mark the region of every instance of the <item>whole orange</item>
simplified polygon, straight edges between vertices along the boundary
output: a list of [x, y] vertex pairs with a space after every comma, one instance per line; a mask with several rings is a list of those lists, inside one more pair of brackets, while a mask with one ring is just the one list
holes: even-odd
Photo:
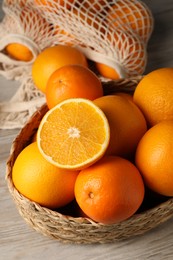
[[122, 96], [116, 95], [110, 95], [104, 96], [93, 101], [105, 114], [108, 120], [110, 128], [110, 142], [106, 154], [111, 155], [117, 155], [129, 158], [133, 156], [135, 152], [138, 143], [141, 138], [147, 130], [146, 121], [142, 113], [136, 105], [129, 99]]
[[150, 128], [145, 134], [140, 141], [137, 148], [136, 153], [136, 164], [143, 177], [144, 181], [149, 188], [154, 191], [160, 194], [167, 196], [173, 196], [173, 159], [172, 161], [173, 155], [173, 120], [165, 120]]
[[134, 93], [134, 102], [136, 103], [143, 113], [146, 119], [149, 126], [152, 126], [163, 120], [171, 119], [172, 121], [173, 117], [173, 68], [161, 68], [153, 71], [144, 76], [137, 86]]
[[20, 43], [11, 43], [7, 45], [5, 49], [7, 53], [11, 56], [11, 58], [22, 61], [31, 61], [33, 57], [33, 55], [30, 49], [26, 46]]
[[43, 50], [37, 57], [34, 62], [32, 66], [32, 77], [35, 84], [41, 91], [45, 93], [46, 89], [47, 82], [52, 73], [59, 68], [65, 65], [72, 64], [79, 64], [85, 67], [87, 67], [87, 60], [83, 53], [81, 52], [77, 49], [71, 46], [61, 45], [57, 45], [55, 46], [49, 47]]
[[120, 157], [112, 156], [105, 156], [99, 161], [93, 165], [81, 171], [78, 176], [76, 180], [75, 187], [75, 194], [76, 200], [83, 212], [94, 221], [103, 223], [104, 224], [113, 224], [124, 220], [128, 218], [134, 214], [138, 209], [143, 201], [144, 195], [144, 186], [142, 178], [137, 168], [129, 161]]
[[74, 185], [79, 171], [70, 171], [59, 168], [51, 164], [45, 159], [43, 157], [38, 150], [36, 142], [35, 142], [25, 147], [18, 156], [14, 164], [12, 172], [12, 179], [15, 186], [18, 191], [26, 197], [31, 200], [38, 203], [43, 206], [50, 208], [55, 208], [63, 206], [71, 202], [74, 198]]
[[103, 96], [103, 90], [101, 82], [99, 78], [89, 69], [80, 65], [68, 65], [62, 67], [54, 72], [50, 77], [47, 84], [46, 89], [46, 101], [49, 108], [53, 107], [62, 101], [69, 98], [85, 98], [91, 100], [93, 100], [102, 96]]

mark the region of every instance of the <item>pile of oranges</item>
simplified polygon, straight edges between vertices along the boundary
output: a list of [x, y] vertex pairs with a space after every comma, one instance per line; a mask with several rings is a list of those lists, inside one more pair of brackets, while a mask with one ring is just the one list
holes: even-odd
[[[139, 210], [145, 198], [145, 190], [149, 189], [155, 193], [164, 196], [173, 196], [173, 165], [172, 161], [173, 141], [173, 107], [172, 103], [173, 97], [173, 68], [165, 68], [156, 70], [143, 77], [137, 86], [133, 96], [123, 93], [117, 93], [104, 96], [102, 83], [95, 73], [88, 68], [87, 61], [80, 51], [69, 46], [58, 45], [44, 50], [37, 58], [32, 68], [32, 74], [35, 84], [45, 95], [49, 110], [43, 117], [31, 144], [24, 148], [18, 156], [14, 164], [12, 172], [13, 183], [18, 191], [31, 200], [51, 209], [62, 211], [62, 207], [68, 208], [72, 201], [77, 209], [77, 216], [83, 216], [104, 224], [114, 224], [129, 218]], [[55, 58], [55, 53], [59, 54], [59, 59]], [[64, 59], [60, 56], [64, 52]]]

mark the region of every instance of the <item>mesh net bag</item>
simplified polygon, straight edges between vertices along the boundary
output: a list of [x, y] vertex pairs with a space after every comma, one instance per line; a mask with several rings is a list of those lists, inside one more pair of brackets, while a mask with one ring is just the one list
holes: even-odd
[[77, 45], [85, 54], [90, 59], [96, 62], [100, 62], [115, 68], [121, 78], [141, 74], [144, 72], [147, 59], [146, 48], [147, 43], [152, 31], [153, 25], [153, 21], [152, 16], [149, 10], [143, 3], [136, 0], [120, 0], [108, 1], [104, 0], [100, 1], [85, 0], [80, 3], [81, 1], [49, 1], [35, 0], [36, 4], [36, 8], [41, 14], [48, 21], [56, 27], [60, 29], [58, 33], [57, 37], [64, 36], [64, 34], [69, 37], [63, 41], [67, 44]]
[[[20, 0], [15, 1], [5, 0], [2, 7], [5, 14], [0, 26], [0, 34], [1, 38], [0, 43], [0, 49], [1, 53], [0, 60], [1, 66], [0, 73], [11, 79], [17, 79], [21, 76], [25, 75], [27, 76], [30, 71], [31, 65], [41, 50], [47, 47], [52, 45], [54, 42], [54, 33], [52, 29], [52, 25], [47, 22], [32, 6], [32, 1], [28, 1]], [[24, 57], [18, 58], [13, 56], [14, 52], [18, 52], [17, 47], [12, 50], [12, 56], [11, 54], [11, 50], [9, 54], [7, 46], [15, 43], [22, 44], [27, 47], [31, 53], [30, 59], [24, 61]]]
[[[8, 113], [8, 105], [3, 103], [0, 107], [2, 111], [0, 118], [0, 128], [16, 127], [17, 122], [15, 117], [19, 118], [21, 113], [21, 119], [24, 123], [30, 114], [30, 100], [33, 103], [32, 112], [44, 99], [43, 94], [36, 90], [32, 81], [31, 72], [32, 64], [39, 53], [47, 47], [59, 44], [64, 44], [76, 47], [84, 53], [86, 57], [97, 65], [101, 64], [112, 67], [116, 72], [120, 79], [124, 78], [135, 77], [144, 73], [147, 62], [147, 44], [153, 29], [153, 18], [149, 9], [143, 2], [136, 0], [98, 0], [100, 1], [92, 0], [27, 0], [19, 0], [15, 1], [9, 0], [4, 0], [3, 3], [4, 18], [0, 25], [0, 74], [9, 79], [19, 80], [21, 83], [18, 94], [9, 101], [11, 108]], [[17, 47], [12, 46], [12, 51], [10, 51], [10, 45], [15, 43], [21, 44], [27, 48], [29, 58], [23, 59], [19, 57], [16, 58], [14, 54], [22, 54], [22, 51], [17, 51]], [[25, 103], [23, 111], [18, 112], [17, 103]], [[106, 77], [101, 77], [103, 81]], [[29, 93], [25, 93], [26, 88]], [[27, 98], [31, 96], [31, 100]], [[37, 99], [41, 99], [40, 103]], [[18, 126], [21, 127], [21, 122]]]
[[[3, 129], [21, 128], [25, 122], [37, 108], [45, 102], [44, 95], [34, 86], [31, 75], [31, 66], [40, 51], [49, 46], [53, 45], [54, 41], [54, 35], [52, 29], [52, 25], [47, 22], [36, 10], [32, 8], [31, 1], [12, 1], [8, 0], [3, 2], [3, 10], [5, 15], [0, 25], [0, 74], [4, 76], [8, 79], [18, 80], [20, 85], [16, 94], [7, 102], [0, 103], [0, 128]], [[17, 59], [9, 54], [6, 49], [8, 44], [18, 43], [28, 47], [32, 55], [30, 60], [25, 61]], [[18, 50], [16, 46], [16, 51], [18, 54]]]
[[26, 122], [37, 109], [45, 103], [45, 98], [43, 94], [35, 88], [35, 87], [30, 76], [29, 76], [23, 79], [19, 88], [15, 94], [8, 102], [4, 102], [0, 103], [0, 129], [7, 129], [22, 128], [23, 126]]

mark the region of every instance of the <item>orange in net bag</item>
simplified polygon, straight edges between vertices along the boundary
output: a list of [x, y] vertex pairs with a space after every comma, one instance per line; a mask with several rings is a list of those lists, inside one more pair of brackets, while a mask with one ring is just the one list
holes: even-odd
[[[5, 16], [0, 27], [0, 34], [1, 38], [0, 43], [0, 61], [3, 67], [0, 72], [9, 78], [14, 78], [24, 71], [18, 68], [32, 63], [40, 51], [47, 47], [60, 43], [73, 45], [78, 47], [85, 54], [87, 58], [97, 63], [102, 63], [116, 70], [119, 78], [122, 78], [143, 73], [147, 60], [147, 55], [144, 56], [145, 62], [141, 63], [141, 68], [136, 70], [136, 64], [131, 63], [131, 69], [129, 70], [128, 65], [124, 64], [123, 52], [123, 48], [117, 48], [117, 37], [112, 41], [113, 36], [107, 37], [110, 31], [114, 34], [128, 33], [130, 37], [139, 38], [139, 41], [146, 46], [153, 29], [153, 18], [150, 10], [143, 2], [136, 0], [114, 0], [110, 1], [102, 0], [86, 0], [82, 1], [76, 0], [17, 0], [19, 1], [4, 0], [2, 6]], [[124, 38], [119, 37], [118, 41], [118, 45], [123, 45]], [[132, 52], [130, 44], [125, 47], [127, 52]], [[23, 56], [19, 56], [22, 51]], [[11, 72], [15, 67], [14, 73]]]
[[[146, 48], [153, 29], [153, 18], [150, 10], [143, 2], [136, 0], [98, 0], [82, 0], [19, 0], [15, 1], [9, 0], [4, 0], [2, 7], [5, 15], [3, 20], [0, 24], [0, 74], [5, 76], [6, 78], [20, 80], [22, 84], [17, 92], [10, 102], [10, 104], [0, 104], [1, 111], [0, 120], [0, 128], [15, 128], [16, 124], [20, 127], [37, 107], [45, 101], [43, 96], [32, 82], [31, 69], [33, 63], [38, 54], [44, 49], [48, 47], [60, 44], [69, 45], [78, 48], [86, 57], [94, 63], [100, 78], [103, 80], [134, 77], [144, 73], [147, 62], [147, 53]], [[22, 53], [22, 58], [17, 55]]]
[[145, 66], [146, 68], [147, 58], [147, 53], [145, 44], [141, 41], [137, 35], [132, 35], [129, 31], [125, 31], [118, 29], [114, 31], [111, 28], [109, 32], [108, 30], [108, 35], [105, 35], [105, 41], [109, 42], [109, 45], [112, 52], [112, 58], [109, 59], [109, 63], [105, 64], [101, 62], [96, 62], [96, 66], [101, 75], [105, 77], [106, 78], [110, 78], [115, 80], [121, 78], [129, 77], [139, 75], [143, 73]]
[[150, 10], [146, 5], [146, 4], [140, 1], [136, 0], [117, 0], [111, 7], [109, 10], [106, 18], [108, 22], [113, 28], [121, 26], [121, 28], [125, 30], [129, 29], [136, 33], [145, 43], [147, 43], [151, 35], [153, 28], [153, 18]]
[[0, 70], [0, 74], [1, 74], [10, 79], [16, 79], [20, 76], [27, 75], [30, 71], [30, 66], [37, 56], [42, 49], [47, 47], [53, 44], [54, 40], [53, 39], [54, 32], [52, 30], [52, 25], [47, 22], [45, 18], [40, 15], [37, 10], [32, 7], [32, 1], [26, 1], [22, 0], [14, 1], [7, 0], [3, 2], [2, 8], [5, 14], [3, 19], [0, 25], [0, 62], [2, 65], [2, 69]]
[[[123, 78], [144, 73], [147, 61], [146, 51], [144, 51], [143, 62], [138, 62], [139, 69], [136, 69], [136, 63], [131, 62], [130, 66], [123, 59], [127, 59], [125, 52], [130, 53], [132, 52], [131, 44], [133, 41], [138, 48], [146, 49], [148, 41], [151, 35], [153, 28], [153, 17], [150, 10], [143, 2], [136, 0], [120, 0], [108, 1], [104, 0], [100, 1], [89, 0], [79, 1], [77, 0], [73, 2], [72, 1], [64, 0], [64, 4], [62, 5], [62, 1], [54, 0], [34, 0], [36, 9], [40, 11], [41, 15], [48, 21], [56, 27], [60, 28], [66, 32], [71, 38], [70, 44], [75, 45], [85, 54], [87, 58], [97, 63], [103, 63], [112, 68], [117, 72], [118, 76], [117, 78]], [[117, 46], [124, 46], [124, 38], [130, 38], [129, 40], [125, 40], [126, 44], [125, 51]], [[139, 50], [133, 49], [133, 56], [138, 56]], [[65, 33], [57, 32], [57, 38], [59, 38]], [[126, 34], [127, 36], [121, 38], [122, 33]], [[64, 44], [69, 43], [64, 38]], [[113, 35], [121, 34], [118, 38]], [[139, 54], [140, 58], [141, 61], [141, 54]], [[139, 47], [140, 44], [143, 47]]]
[[19, 88], [9, 101], [0, 103], [0, 129], [10, 129], [22, 127], [33, 112], [45, 102], [45, 99], [41, 92], [34, 86], [31, 76], [31, 65], [41, 50], [53, 44], [53, 37], [54, 33], [52, 29], [52, 25], [50, 24], [32, 7], [33, 3], [32, 1], [19, 0], [15, 1], [9, 0], [4, 0], [2, 6], [4, 13], [4, 17], [0, 25], [0, 74], [9, 79], [14, 80], [18, 80], [20, 84]]

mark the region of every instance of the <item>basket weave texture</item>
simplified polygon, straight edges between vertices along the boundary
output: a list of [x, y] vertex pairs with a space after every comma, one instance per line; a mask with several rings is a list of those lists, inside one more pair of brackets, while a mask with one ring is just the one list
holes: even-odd
[[[8, 187], [20, 214], [30, 226], [38, 232], [62, 242], [83, 244], [100, 243], [106, 243], [123, 240], [131, 237], [143, 234], [169, 219], [173, 216], [173, 198], [170, 198], [150, 209], [135, 214], [128, 219], [117, 224], [111, 225], [104, 225], [93, 221], [87, 218], [68, 216], [56, 211], [51, 210], [41, 206], [40, 205], [29, 200], [19, 193], [15, 188], [12, 181], [12, 168], [19, 153], [30, 143], [32, 138], [35, 133], [42, 118], [48, 109], [46, 105], [43, 105], [30, 119], [21, 130], [12, 145], [10, 155], [7, 163], [6, 178]], [[137, 83], [138, 83], [141, 77], [136, 78], [114, 81], [103, 82], [103, 85], [105, 94], [109, 94], [116, 91], [133, 92]]]

